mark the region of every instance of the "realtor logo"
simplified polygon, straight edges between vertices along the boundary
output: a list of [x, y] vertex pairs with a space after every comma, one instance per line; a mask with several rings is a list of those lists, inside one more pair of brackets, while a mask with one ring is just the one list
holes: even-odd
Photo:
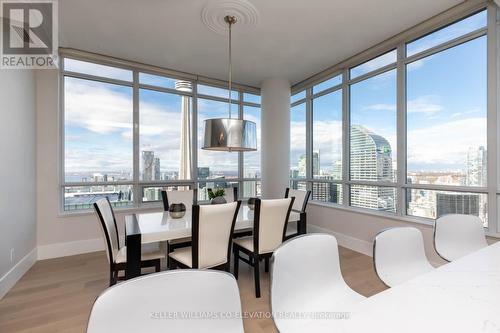
[[24, 1], [1, 0], [1, 7], [2, 27], [1, 57], [0, 68], [5, 69], [11, 68], [16, 69], [32, 69], [55, 68], [57, 55], [57, 2], [52, 0]]

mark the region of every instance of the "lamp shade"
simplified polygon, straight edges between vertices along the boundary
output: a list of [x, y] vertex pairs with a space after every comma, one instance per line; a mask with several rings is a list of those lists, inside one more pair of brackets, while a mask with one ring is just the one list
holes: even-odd
[[216, 151], [228, 151], [232, 152], [243, 151], [256, 151], [257, 149], [256, 124], [251, 121], [239, 119], [225, 118], [216, 118], [214, 119], [207, 119], [204, 123], [204, 144], [202, 149]]

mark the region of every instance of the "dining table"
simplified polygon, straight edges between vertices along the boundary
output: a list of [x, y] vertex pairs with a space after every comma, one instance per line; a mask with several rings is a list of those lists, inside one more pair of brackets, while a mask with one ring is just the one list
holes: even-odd
[[[192, 236], [192, 211], [186, 211], [186, 214], [180, 218], [172, 218], [167, 210], [159, 212], [137, 213], [130, 214], [125, 216], [125, 227], [127, 262], [125, 273], [125, 278], [130, 279], [141, 275], [141, 249], [143, 244], [147, 244], [177, 240]], [[253, 227], [254, 211], [245, 204], [242, 204], [239, 210], [235, 225], [235, 232], [244, 231], [246, 230], [251, 231]], [[306, 213], [293, 210], [291, 210], [288, 222], [297, 222], [297, 234], [306, 234]]]

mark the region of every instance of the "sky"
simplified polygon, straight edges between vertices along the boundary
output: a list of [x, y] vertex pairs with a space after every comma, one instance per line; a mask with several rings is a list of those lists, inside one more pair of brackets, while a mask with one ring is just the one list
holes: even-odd
[[[409, 64], [407, 68], [407, 171], [448, 171], [464, 170], [466, 153], [469, 147], [486, 146], [486, 37], [482, 37]], [[66, 172], [122, 172], [131, 174], [133, 161], [132, 120], [133, 115], [132, 88], [116, 85], [65, 77], [65, 160]], [[183, 97], [179, 95], [140, 89], [140, 150], [153, 150], [161, 160], [162, 171], [174, 171], [178, 170], [181, 102]], [[359, 124], [386, 138], [392, 147], [394, 165], [396, 169], [396, 71], [392, 70], [350, 86], [351, 125]], [[340, 90], [313, 100], [313, 150], [320, 151], [321, 170], [331, 171], [334, 162], [342, 158], [342, 95]], [[410, 55], [485, 26], [486, 13], [480, 13], [409, 44], [406, 50]], [[305, 106], [301, 104], [291, 109], [291, 166], [296, 167], [300, 158], [305, 152]], [[238, 157], [237, 153], [211, 152], [198, 149], [198, 167], [210, 166], [211, 172], [237, 174]], [[65, 70], [109, 77], [130, 82], [132, 78], [131, 71], [96, 65], [89, 66], [83, 62], [66, 59]], [[204, 118], [227, 117], [227, 103], [199, 98], [198, 103], [198, 146], [201, 148]], [[395, 58], [395, 52], [389, 52], [352, 69], [351, 76], [359, 76], [392, 62]], [[244, 153], [244, 177], [260, 170], [260, 153]], [[141, 73], [141, 83], [174, 88], [175, 80]], [[243, 118], [257, 122], [259, 151], [260, 147], [260, 108], [245, 106]], [[227, 90], [199, 85], [198, 93], [226, 97]], [[313, 87], [314, 93], [341, 83], [340, 77], [335, 77]], [[237, 115], [238, 107], [233, 105], [233, 117]]]

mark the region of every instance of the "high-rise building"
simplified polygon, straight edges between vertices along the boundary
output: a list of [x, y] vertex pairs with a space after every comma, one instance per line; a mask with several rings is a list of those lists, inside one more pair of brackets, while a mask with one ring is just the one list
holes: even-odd
[[208, 167], [198, 167], [198, 179], [208, 179], [210, 175], [210, 168]]
[[154, 160], [154, 152], [152, 151], [142, 151], [142, 158], [143, 166], [142, 175], [142, 179], [146, 181], [150, 181], [153, 180], [154, 172], [153, 168]]
[[487, 187], [487, 150], [482, 146], [477, 147], [469, 147], [467, 152], [466, 167], [466, 186], [474, 186]]
[[479, 216], [480, 210], [480, 194], [453, 194], [438, 192], [436, 194], [437, 214], [437, 218], [447, 214], [463, 214]]
[[[350, 174], [352, 179], [357, 180], [380, 181], [393, 181], [392, 155], [392, 150], [390, 144], [385, 138], [370, 131], [364, 127], [359, 125], [352, 125], [350, 135], [351, 148], [350, 155]], [[379, 210], [393, 211], [395, 207], [395, 192], [393, 188], [387, 187], [358, 185], [351, 187], [351, 205], [368, 208]]]
[[[306, 177], [307, 173], [306, 171], [307, 167], [307, 161], [306, 154], [302, 154], [299, 160], [298, 169], [298, 176], [301, 177]], [[318, 151], [314, 151], [313, 154], [313, 159], [312, 163], [313, 171], [313, 175], [319, 175], [320, 163], [320, 152]]]
[[319, 182], [313, 182], [312, 185], [312, 200], [318, 201], [335, 203], [339, 203], [340, 195], [340, 187], [337, 183]]
[[153, 170], [154, 180], [161, 180], [160, 160], [160, 158], [156, 157], [155, 157], [153, 163]]

